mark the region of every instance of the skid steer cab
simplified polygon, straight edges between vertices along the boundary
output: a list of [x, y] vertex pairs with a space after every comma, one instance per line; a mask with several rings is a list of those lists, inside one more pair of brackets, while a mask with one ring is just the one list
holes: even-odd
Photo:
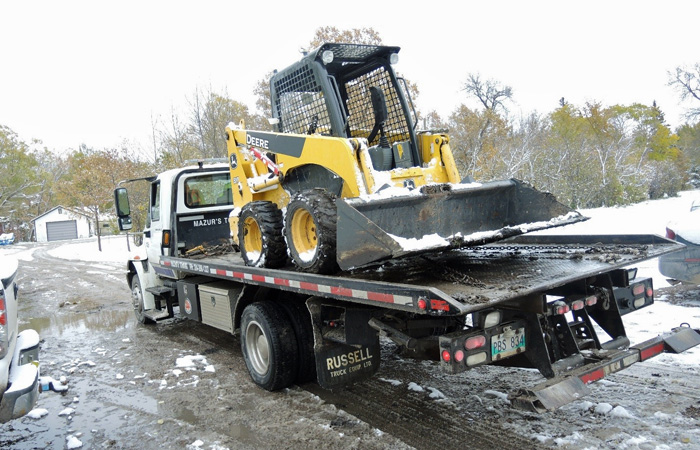
[[270, 89], [274, 132], [246, 130], [244, 124], [230, 124], [226, 129], [234, 208], [230, 218], [231, 233], [247, 265], [272, 268], [284, 266], [288, 254], [298, 269], [307, 272], [327, 274], [422, 252], [482, 244], [535, 230], [585, 219], [550, 197], [516, 180], [461, 184], [447, 134], [441, 131], [419, 130], [406, 82], [395, 74], [392, 65], [398, 62], [399, 47], [327, 43], [304, 56], [300, 61], [272, 75]]

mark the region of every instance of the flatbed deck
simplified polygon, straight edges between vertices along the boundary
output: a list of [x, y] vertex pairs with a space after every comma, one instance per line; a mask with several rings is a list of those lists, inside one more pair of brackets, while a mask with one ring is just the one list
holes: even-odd
[[[332, 275], [319, 275], [297, 272], [290, 268], [268, 269], [245, 266], [238, 253], [196, 259], [169, 257], [161, 257], [162, 267], [199, 275], [204, 274], [216, 278], [261, 285], [270, 285], [280, 289], [312, 295], [319, 294], [364, 304], [372, 304], [420, 313], [447, 314], [465, 314], [521, 297], [542, 292], [578, 280], [635, 264], [683, 248], [682, 244], [654, 235], [548, 236], [526, 236], [514, 238], [495, 244], [433, 254], [429, 253], [409, 258], [390, 261], [375, 267]], [[418, 308], [418, 299], [428, 300], [436, 307], [426, 312]]]

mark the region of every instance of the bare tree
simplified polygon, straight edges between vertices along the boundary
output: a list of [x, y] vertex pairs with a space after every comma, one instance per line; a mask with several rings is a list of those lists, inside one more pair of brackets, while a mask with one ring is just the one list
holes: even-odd
[[513, 94], [511, 86], [502, 85], [499, 81], [492, 79], [482, 80], [480, 74], [472, 74], [468, 74], [468, 80], [464, 87], [467, 94], [477, 99], [486, 110], [495, 112], [498, 109], [508, 110], [505, 106], [506, 101], [512, 99]]
[[[700, 63], [695, 63], [692, 68], [684, 67], [677, 67], [674, 72], [669, 72], [669, 80], [668, 85], [674, 87], [678, 92], [682, 101], [693, 100], [700, 101]], [[687, 119], [692, 120], [700, 118], [700, 107], [691, 107], [685, 114]]]

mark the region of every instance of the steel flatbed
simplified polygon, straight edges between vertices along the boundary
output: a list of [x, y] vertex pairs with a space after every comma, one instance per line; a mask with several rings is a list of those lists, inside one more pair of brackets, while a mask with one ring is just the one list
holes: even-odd
[[[211, 257], [189, 258], [163, 256], [156, 270], [162, 275], [175, 278], [175, 270], [187, 274], [206, 275], [214, 278], [269, 287], [310, 295], [319, 295], [352, 302], [420, 313], [439, 315], [462, 315], [498, 304], [544, 292], [565, 284], [629, 266], [679, 249], [683, 245], [655, 235], [616, 235], [582, 236], [577, 235], [541, 236], [521, 236], [496, 244], [390, 261], [372, 268], [329, 275], [317, 275], [294, 271], [291, 267], [283, 269], [258, 268], [245, 266], [238, 252]], [[420, 299], [427, 301], [430, 307], [424, 310], [418, 307]]]

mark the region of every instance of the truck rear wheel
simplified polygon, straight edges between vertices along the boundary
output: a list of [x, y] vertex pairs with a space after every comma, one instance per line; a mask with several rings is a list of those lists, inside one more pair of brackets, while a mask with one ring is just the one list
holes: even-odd
[[264, 201], [256, 201], [243, 206], [239, 219], [239, 225], [238, 236], [241, 255], [246, 265], [258, 267], [277, 268], [282, 266], [286, 261], [286, 248], [282, 232], [283, 222], [283, 216], [275, 203]]
[[304, 303], [279, 301], [279, 304], [285, 309], [291, 320], [297, 340], [298, 350], [298, 372], [296, 378], [296, 383], [304, 383], [316, 380], [316, 368], [314, 348], [314, 340], [313, 331], [310, 314]]
[[336, 236], [337, 216], [334, 196], [323, 189], [313, 189], [295, 195], [287, 207], [284, 231], [290, 255], [295, 265], [300, 269], [306, 272], [325, 274], [331, 274], [338, 270], [336, 258]]
[[245, 362], [251, 377], [256, 384], [266, 390], [273, 391], [287, 387], [293, 383], [298, 371], [298, 347], [291, 321], [287, 313], [272, 302], [264, 301], [250, 304], [244, 309], [241, 319], [241, 347]]

